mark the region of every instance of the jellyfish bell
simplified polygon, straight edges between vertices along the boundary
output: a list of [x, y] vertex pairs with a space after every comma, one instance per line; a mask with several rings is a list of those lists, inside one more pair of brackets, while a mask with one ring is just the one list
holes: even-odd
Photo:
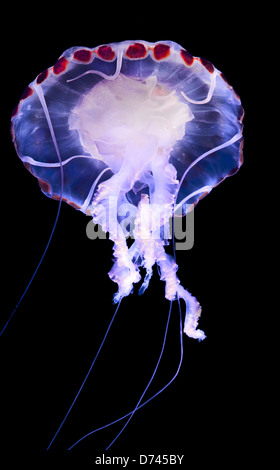
[[[48, 447], [52, 445], [78, 397], [96, 361], [119, 308], [121, 299], [129, 295], [136, 285], [140, 295], [146, 290], [153, 273], [153, 267], [157, 265], [161, 280], [165, 280], [165, 297], [171, 301], [161, 352], [155, 370], [134, 410], [113, 422], [128, 418], [127, 422], [107, 449], [113, 444], [138, 409], [142, 407], [172, 383], [179, 372], [183, 357], [182, 322], [180, 328], [181, 359], [177, 371], [169, 383], [147, 400], [142, 400], [157, 371], [164, 350], [173, 299], [184, 299], [185, 305], [184, 332], [190, 337], [203, 340], [206, 334], [197, 327], [201, 309], [199, 303], [180, 283], [175, 257], [166, 253], [166, 225], [175, 214], [183, 216], [225, 178], [236, 173], [242, 163], [242, 125], [243, 111], [240, 100], [221, 72], [205, 59], [194, 57], [178, 44], [171, 41], [152, 43], [144, 41], [126, 41], [92, 48], [73, 47], [65, 51], [53, 66], [41, 72], [25, 90], [12, 114], [11, 135], [18, 155], [26, 167], [38, 180], [41, 190], [46, 196], [59, 201], [56, 219], [44, 253], [29, 283], [8, 321], [0, 333], [2, 334], [29, 287], [47, 250], [57, 222], [62, 201], [92, 218], [113, 241], [114, 263], [108, 275], [119, 286], [113, 300], [118, 304], [96, 355], [76, 396]], [[113, 424], [110, 423], [89, 433], [72, 446], [91, 434]], [[132, 244], [127, 241], [127, 225], [133, 237]], [[180, 323], [181, 308], [179, 303]]]
[[[184, 331], [188, 336], [202, 340], [206, 336], [197, 327], [201, 309], [197, 300], [182, 286], [176, 273], [178, 268], [174, 258], [165, 252], [166, 241], [159, 230], [172, 216], [179, 206], [186, 213], [190, 204], [195, 204], [220, 182], [237, 171], [242, 163], [242, 123], [243, 111], [239, 98], [222, 74], [207, 60], [192, 56], [177, 43], [169, 41], [154, 43], [143, 41], [126, 41], [92, 48], [74, 47], [64, 52], [54, 66], [40, 73], [24, 92], [12, 116], [12, 136], [18, 154], [27, 168], [38, 180], [42, 191], [49, 197], [65, 201], [73, 207], [92, 216], [94, 223], [99, 224], [114, 243], [114, 264], [108, 276], [119, 286], [113, 301], [118, 301], [132, 292], [133, 286], [141, 281], [140, 267], [145, 268], [146, 272], [139, 294], [147, 288], [155, 265], [159, 268], [161, 279], [165, 281], [165, 295], [167, 299], [183, 298], [186, 305]], [[120, 221], [119, 213], [124, 205], [133, 225], [133, 243], [129, 248]]]

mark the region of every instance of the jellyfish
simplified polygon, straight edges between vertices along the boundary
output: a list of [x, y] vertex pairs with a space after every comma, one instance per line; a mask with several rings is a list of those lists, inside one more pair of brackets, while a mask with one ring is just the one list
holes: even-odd
[[[40, 73], [26, 89], [12, 114], [11, 133], [17, 153], [24, 165], [37, 179], [42, 192], [48, 197], [66, 203], [87, 215], [106, 232], [113, 243], [114, 262], [108, 276], [117, 285], [113, 301], [118, 304], [136, 288], [141, 295], [148, 287], [155, 265], [165, 286], [165, 296], [170, 302], [181, 299], [184, 304], [184, 334], [201, 342], [206, 336], [198, 326], [201, 309], [199, 302], [181, 283], [177, 274], [178, 268], [175, 257], [167, 253], [165, 247], [169, 242], [165, 228], [176, 214], [184, 216], [217, 185], [227, 177], [236, 173], [243, 162], [243, 147], [242, 128], [243, 110], [239, 97], [221, 72], [205, 59], [193, 56], [177, 43], [170, 41], [149, 42], [140, 40], [101, 45], [95, 48], [73, 47], [65, 51], [53, 66]], [[128, 233], [132, 234], [133, 243], [128, 243]]]

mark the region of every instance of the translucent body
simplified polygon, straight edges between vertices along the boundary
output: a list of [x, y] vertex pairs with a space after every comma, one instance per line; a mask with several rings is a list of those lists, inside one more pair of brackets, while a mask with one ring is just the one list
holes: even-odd
[[[109, 274], [118, 286], [115, 301], [127, 296], [141, 279], [139, 267], [145, 267], [146, 274], [139, 292], [143, 292], [148, 286], [154, 264], [158, 265], [161, 277], [166, 283], [166, 299], [183, 298], [186, 304], [184, 332], [194, 338], [203, 339], [206, 335], [196, 328], [201, 309], [198, 303], [181, 284], [176, 274], [177, 268], [175, 260], [164, 252], [165, 239], [161, 229], [180, 205], [186, 213], [190, 204], [196, 203], [227, 176], [236, 173], [242, 162], [242, 107], [239, 98], [218, 70], [206, 60], [193, 57], [176, 43], [169, 41], [153, 44], [142, 41], [126, 42], [101, 46], [93, 49], [77, 47], [66, 50], [54, 66], [43, 72], [29, 85], [12, 117], [12, 135], [18, 154], [31, 173], [38, 178], [41, 189], [48, 197], [61, 198], [77, 209], [92, 215], [94, 222], [100, 224], [114, 242], [115, 262]], [[126, 233], [121, 223], [124, 214], [133, 228], [134, 242], [129, 249], [126, 242]]]

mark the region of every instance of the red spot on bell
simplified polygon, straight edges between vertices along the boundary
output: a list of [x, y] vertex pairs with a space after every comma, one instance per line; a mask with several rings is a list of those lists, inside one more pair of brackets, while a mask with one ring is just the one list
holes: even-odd
[[25, 99], [32, 95], [33, 94], [33, 90], [32, 88], [28, 86], [24, 91], [21, 97], [21, 101], [23, 99]]
[[45, 70], [39, 74], [36, 80], [37, 85], [38, 84], [41, 84], [48, 76], [49, 72], [47, 68], [46, 70]]
[[167, 57], [170, 53], [170, 46], [163, 44], [157, 44], [154, 48], [154, 56], [156, 60], [161, 60]]
[[185, 62], [188, 66], [191, 66], [194, 61], [194, 59], [192, 55], [187, 51], [183, 49], [181, 51], [181, 56]]
[[211, 73], [215, 72], [214, 71], [214, 67], [212, 63], [207, 60], [203, 58], [200, 58], [200, 61], [203, 66]]
[[147, 53], [146, 49], [144, 45], [140, 43], [136, 43], [134, 44], [129, 46], [126, 52], [126, 56], [132, 59], [136, 59], [145, 57], [146, 53]]
[[74, 59], [78, 60], [78, 61], [86, 63], [90, 62], [92, 53], [90, 50], [84, 49], [79, 50], [75, 51], [74, 55]]
[[112, 61], [115, 57], [115, 53], [110, 46], [109, 46], [103, 45], [105, 46], [100, 46], [97, 51], [98, 55], [104, 60]]
[[56, 63], [53, 67], [53, 73], [57, 75], [65, 71], [67, 67], [68, 63], [68, 62], [64, 57], [60, 57]]

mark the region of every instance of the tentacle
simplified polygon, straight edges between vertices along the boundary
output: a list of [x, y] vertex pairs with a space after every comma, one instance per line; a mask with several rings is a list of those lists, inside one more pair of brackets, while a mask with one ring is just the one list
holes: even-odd
[[101, 171], [93, 183], [87, 197], [86, 198], [80, 210], [86, 213], [87, 210], [90, 204], [96, 187], [99, 181], [105, 172], [109, 171], [113, 171], [108, 167]]
[[116, 308], [112, 318], [106, 331], [104, 335], [99, 348], [96, 354], [86, 375], [79, 389], [79, 390], [70, 406], [66, 414], [54, 435], [47, 448], [47, 450], [49, 450], [61, 429], [63, 425], [71, 411], [81, 392], [89, 376], [98, 357], [101, 351], [114, 320], [119, 309], [120, 305], [121, 302], [119, 302]]
[[82, 441], [92, 435], [112, 425], [117, 423], [130, 416], [137, 411], [141, 409], [160, 394], [167, 388], [171, 385], [178, 375], [180, 371], [183, 359], [183, 329], [182, 314], [180, 304], [178, 300], [179, 314], [179, 324], [180, 346], [180, 356], [179, 363], [177, 369], [175, 373], [169, 382], [147, 400], [143, 403], [139, 404], [135, 409], [130, 412], [111, 422], [90, 432], [83, 436], [68, 448], [68, 451], [72, 449]]
[[168, 317], [165, 331], [163, 343], [157, 363], [152, 375], [137, 404], [133, 411], [131, 413], [127, 421], [120, 431], [107, 447], [106, 450], [108, 450], [115, 442], [124, 430], [130, 421], [137, 410], [142, 401], [142, 400], [151, 384], [157, 371], [160, 364], [165, 347], [167, 334], [168, 330], [171, 313], [172, 307], [172, 302], [170, 302], [170, 305]]
[[117, 53], [117, 61], [116, 70], [114, 74], [112, 75], [108, 75], [101, 71], [95, 70], [88, 70], [85, 72], [81, 74], [76, 77], [67, 80], [67, 83], [74, 81], [88, 74], [95, 74], [100, 76], [105, 79], [110, 80], [114, 80], [120, 73], [120, 72], [122, 65], [122, 61], [123, 51], [119, 50]]
[[229, 140], [220, 145], [213, 148], [207, 151], [194, 160], [187, 168], [182, 176], [178, 187], [177, 194], [178, 196], [179, 191], [184, 180], [186, 176], [193, 167], [202, 160], [208, 156], [222, 149], [231, 145], [235, 142], [241, 139], [242, 139], [242, 131], [241, 131], [236, 134]]
[[59, 199], [59, 203], [54, 223], [48, 240], [46, 246], [40, 259], [24, 291], [15, 307], [4, 326], [0, 332], [0, 337], [6, 329], [11, 320], [26, 294], [29, 289], [31, 284], [37, 273], [47, 252], [56, 228], [60, 213], [62, 200], [63, 190], [63, 179], [64, 181], [63, 172], [63, 166], [61, 157], [57, 142], [52, 123], [42, 89], [41, 87], [36, 85], [35, 89], [39, 98], [41, 105], [44, 111], [50, 132], [53, 143], [58, 159], [58, 163], [56, 164], [60, 169], [60, 176], [61, 190]]
[[42, 162], [35, 160], [32, 158], [28, 156], [24, 156], [20, 159], [25, 163], [28, 163], [34, 166], [42, 167], [47, 168], [54, 168], [66, 165], [67, 164], [71, 161], [75, 159], [85, 158], [86, 159], [93, 159], [94, 157], [95, 156], [83, 155], [75, 155], [73, 156], [60, 162], [56, 162], [52, 163]]
[[214, 72], [211, 76], [211, 80], [207, 96], [205, 99], [197, 101], [190, 98], [182, 91], [181, 92], [182, 96], [189, 102], [193, 104], [200, 105], [208, 103], [212, 98], [215, 89], [216, 83], [216, 77], [219, 71], [215, 70], [215, 74]]
[[61, 207], [62, 199], [60, 199], [54, 223], [51, 232], [44, 250], [42, 255], [29, 281], [14, 309], [10, 315], [4, 326], [0, 332], [0, 336], [3, 334], [11, 320], [26, 294], [29, 289], [31, 284], [39, 269], [47, 252], [49, 247], [56, 228], [60, 213]]

